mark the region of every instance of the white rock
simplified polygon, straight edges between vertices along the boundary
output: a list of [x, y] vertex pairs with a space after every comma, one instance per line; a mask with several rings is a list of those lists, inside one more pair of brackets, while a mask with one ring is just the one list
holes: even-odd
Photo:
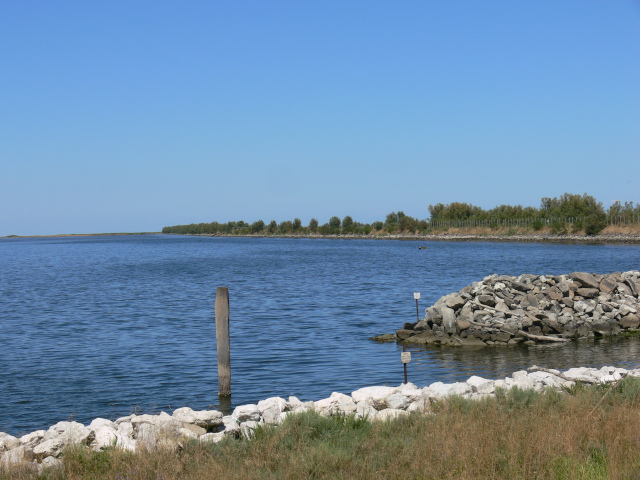
[[377, 410], [370, 404], [364, 401], [361, 401], [356, 404], [355, 418], [365, 418], [370, 421], [374, 420], [377, 415]]
[[452, 384], [445, 384], [442, 382], [436, 382], [427, 387], [424, 387], [422, 391], [424, 396], [428, 398], [442, 399], [448, 396], [453, 386]]
[[597, 383], [598, 381], [595, 375], [595, 369], [592, 369], [584, 367], [578, 368], [572, 368], [564, 372], [564, 377], [572, 381], [587, 383]]
[[249, 439], [254, 436], [255, 429], [259, 426], [258, 422], [254, 421], [247, 421], [242, 423], [241, 424], [240, 426], [242, 435], [247, 439]]
[[226, 435], [222, 432], [217, 432], [215, 433], [208, 433], [203, 435], [199, 437], [199, 441], [204, 442], [218, 443], [224, 439]]
[[465, 397], [469, 397], [472, 392], [472, 388], [465, 382], [457, 382], [452, 385], [450, 391], [450, 395], [459, 395]]
[[420, 398], [412, 402], [406, 410], [409, 412], [414, 412], [425, 413], [429, 411], [430, 404], [429, 400], [424, 397], [420, 397]]
[[388, 408], [378, 411], [375, 420], [378, 421], [388, 421], [399, 417], [405, 415], [409, 413], [404, 410], [392, 409]]
[[33, 448], [33, 453], [37, 459], [42, 459], [48, 456], [52, 456], [57, 457], [61, 454], [62, 450], [68, 445], [63, 438], [52, 438], [51, 439], [45, 440], [40, 443]]
[[240, 429], [239, 423], [237, 421], [233, 416], [229, 415], [223, 417], [223, 423], [224, 427], [222, 431], [225, 435], [235, 435], [239, 433]]
[[45, 469], [56, 469], [61, 467], [62, 465], [62, 461], [52, 456], [51, 456], [44, 458], [40, 464], [38, 466], [38, 473], [42, 473]]
[[232, 415], [240, 424], [247, 421], [259, 421], [260, 417], [260, 413], [256, 404], [248, 404], [246, 405], [242, 405], [235, 408]]
[[395, 393], [388, 396], [385, 400], [386, 407], [389, 409], [394, 409], [405, 410], [410, 404], [409, 399], [404, 395], [400, 393]]
[[19, 439], [4, 432], [0, 432], [0, 452], [6, 451], [16, 447], [21, 444]]
[[33, 458], [33, 449], [28, 445], [21, 445], [2, 453], [0, 457], [0, 466], [4, 468], [25, 462], [30, 462]]
[[112, 426], [103, 424], [94, 430], [94, 439], [91, 445], [94, 450], [101, 450], [108, 447], [116, 445], [118, 438], [116, 432], [115, 425]]
[[393, 387], [377, 386], [373, 386], [371, 387], [367, 387], [354, 391], [351, 396], [353, 400], [356, 404], [362, 401], [366, 401], [371, 404], [374, 408], [379, 409], [385, 408], [385, 398], [399, 390]]
[[115, 423], [107, 419], [101, 418], [96, 418], [86, 427], [90, 430], [95, 431], [101, 427], [106, 426], [111, 427], [115, 430]]
[[477, 393], [483, 394], [487, 394], [494, 393], [495, 389], [495, 382], [478, 376], [473, 376], [468, 379], [466, 383], [472, 388], [472, 392]]
[[410, 402], [416, 401], [424, 397], [422, 389], [418, 389], [414, 384], [410, 383], [406, 384], [402, 384], [398, 389], [399, 393], [400, 393], [408, 398]]
[[287, 403], [282, 397], [274, 397], [260, 401], [257, 405], [259, 412], [266, 424], [275, 424], [280, 423], [281, 420], [280, 413], [286, 409]]
[[44, 430], [37, 430], [21, 437], [20, 438], [20, 443], [23, 445], [27, 445], [32, 447], [38, 444], [47, 432]]

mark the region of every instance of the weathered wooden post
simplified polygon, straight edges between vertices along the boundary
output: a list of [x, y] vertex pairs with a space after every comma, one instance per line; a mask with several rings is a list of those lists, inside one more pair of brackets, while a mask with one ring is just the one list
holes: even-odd
[[218, 369], [219, 391], [219, 396], [231, 396], [231, 377], [230, 354], [229, 315], [229, 296], [227, 287], [218, 287], [216, 292], [215, 311], [216, 330], [217, 352]]

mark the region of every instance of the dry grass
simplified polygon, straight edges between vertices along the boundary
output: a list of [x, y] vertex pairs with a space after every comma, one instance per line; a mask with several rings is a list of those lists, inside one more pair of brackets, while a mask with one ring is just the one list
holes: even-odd
[[[571, 394], [555, 392], [540, 394], [515, 389], [494, 399], [472, 402], [456, 397], [434, 406], [435, 415], [413, 415], [387, 423], [371, 423], [350, 418], [323, 418], [312, 413], [290, 416], [281, 427], [260, 429], [252, 441], [229, 440], [217, 445], [190, 444], [179, 453], [160, 452], [129, 454], [115, 449], [99, 453], [77, 448], [66, 453], [62, 470], [49, 472], [40, 478], [99, 479], [305, 479], [309, 478], [406, 479], [611, 479], [638, 478], [640, 471], [640, 379], [627, 379], [608, 394], [603, 388], [574, 388]], [[4, 478], [35, 478], [33, 474], [16, 470]]]

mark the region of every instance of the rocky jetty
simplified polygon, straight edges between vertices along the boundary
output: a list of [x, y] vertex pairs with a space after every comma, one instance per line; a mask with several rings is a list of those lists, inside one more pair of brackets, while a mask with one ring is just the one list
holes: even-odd
[[458, 395], [468, 399], [477, 400], [495, 396], [497, 389], [508, 390], [515, 387], [539, 391], [568, 388], [578, 382], [589, 384], [614, 383], [628, 375], [640, 377], [640, 369], [634, 370], [613, 367], [591, 368], [572, 368], [564, 372], [534, 366], [525, 371], [519, 371], [504, 379], [493, 380], [472, 376], [465, 382], [449, 383], [437, 382], [422, 388], [410, 383], [396, 387], [376, 386], [361, 388], [348, 395], [334, 391], [329, 398], [316, 401], [303, 402], [295, 397], [284, 398], [274, 397], [252, 404], [237, 406], [231, 415], [226, 416], [215, 410], [195, 411], [187, 407], [178, 409], [170, 414], [163, 412], [158, 415], [131, 415], [114, 421], [98, 418], [86, 426], [77, 422], [62, 421], [45, 430], [38, 430], [18, 438], [0, 431], [0, 470], [18, 464], [27, 464], [39, 472], [48, 467], [59, 467], [65, 448], [79, 444], [96, 451], [111, 447], [132, 451], [161, 448], [171, 451], [178, 451], [189, 441], [212, 442], [217, 443], [226, 437], [249, 438], [259, 425], [280, 423], [291, 413], [314, 411], [323, 416], [340, 415], [352, 415], [372, 421], [383, 421], [414, 412], [431, 413], [431, 404], [452, 395]]
[[539, 342], [563, 342], [574, 338], [616, 335], [625, 332], [636, 332], [640, 324], [640, 272], [636, 270], [602, 275], [579, 272], [559, 276], [523, 274], [517, 277], [493, 274], [459, 291], [442, 297], [432, 306], [426, 309], [426, 316], [417, 323], [407, 323], [395, 333], [372, 338], [376, 340], [396, 340], [414, 344], [434, 344], [450, 346], [472, 346], [532, 344]]

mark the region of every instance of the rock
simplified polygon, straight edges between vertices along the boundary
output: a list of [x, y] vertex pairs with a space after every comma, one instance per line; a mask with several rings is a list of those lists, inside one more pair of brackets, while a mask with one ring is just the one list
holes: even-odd
[[563, 376], [570, 381], [586, 383], [597, 383], [598, 381], [594, 374], [594, 370], [584, 367], [578, 368], [572, 368], [564, 372]]
[[47, 432], [44, 430], [37, 430], [21, 437], [20, 438], [20, 443], [23, 445], [27, 445], [32, 447], [38, 444]]
[[404, 415], [408, 415], [408, 411], [388, 408], [378, 412], [375, 419], [377, 421], [389, 421], [397, 418]]
[[19, 439], [8, 434], [4, 432], [0, 432], [0, 453], [5, 451], [10, 450], [21, 444]]
[[403, 341], [417, 333], [413, 330], [399, 329], [401, 330], [397, 330], [395, 336], [396, 334], [397, 339]]
[[242, 423], [248, 421], [258, 421], [260, 418], [260, 413], [257, 405], [253, 404], [249, 404], [236, 407], [233, 412], [232, 415], [238, 422]]
[[428, 344], [434, 335], [434, 331], [428, 330], [419, 333], [410, 337], [405, 340], [406, 343], [411, 344], [416, 344], [421, 345]]
[[365, 401], [361, 401], [356, 404], [355, 418], [365, 418], [369, 420], [375, 420], [377, 414], [377, 410], [371, 405]]
[[490, 394], [495, 392], [495, 382], [490, 380], [485, 379], [478, 376], [473, 376], [468, 379], [466, 383], [471, 387], [473, 393]]
[[385, 400], [386, 407], [389, 409], [394, 409], [405, 410], [409, 406], [410, 402], [408, 398], [404, 395], [400, 393], [395, 393], [388, 396]]
[[570, 274], [570, 278], [579, 283], [582, 287], [598, 289], [599, 287], [599, 282], [595, 279], [593, 275], [583, 272], [575, 272]]
[[454, 311], [450, 308], [443, 305], [440, 309], [442, 316], [442, 324], [446, 333], [453, 334], [457, 333], [457, 326], [456, 319]]
[[596, 288], [580, 288], [575, 292], [580, 296], [581, 296], [585, 298], [592, 298], [596, 297], [599, 293], [599, 290]]
[[260, 401], [257, 405], [259, 412], [263, 419], [265, 423], [272, 424], [276, 424], [280, 422], [280, 413], [286, 410], [287, 402], [283, 398], [279, 397], [274, 397], [264, 400]]
[[351, 396], [354, 402], [357, 403], [364, 401], [370, 404], [375, 408], [379, 410], [385, 408], [385, 399], [390, 395], [397, 392], [397, 388], [381, 386], [375, 386], [371, 387], [366, 387], [352, 392]]
[[472, 324], [469, 321], [458, 318], [456, 321], [456, 325], [458, 333], [463, 331], [471, 327]]
[[241, 433], [244, 438], [249, 439], [253, 437], [256, 429], [259, 425], [258, 422], [254, 421], [249, 421], [241, 423], [240, 427], [241, 429]]
[[446, 295], [445, 305], [450, 308], [454, 310], [456, 310], [462, 307], [465, 303], [464, 299], [459, 295], [457, 293], [453, 293], [447, 296]]
[[226, 435], [222, 432], [216, 432], [214, 433], [208, 433], [203, 435], [199, 437], [199, 441], [205, 443], [209, 442], [212, 443], [218, 443], [224, 439]]
[[617, 286], [617, 282], [613, 278], [606, 276], [600, 281], [599, 288], [601, 292], [606, 293], [611, 293], [615, 290]]
[[0, 459], [0, 467], [5, 468], [15, 465], [23, 463], [32, 461], [34, 457], [33, 453], [33, 449], [28, 445], [21, 445], [2, 453]]
[[46, 469], [58, 469], [62, 467], [62, 461], [52, 456], [44, 458], [38, 467], [38, 472], [41, 473]]
[[620, 324], [621, 327], [627, 329], [637, 329], [640, 324], [640, 319], [635, 315], [631, 313], [629, 313], [621, 319]]
[[108, 447], [115, 446], [118, 441], [118, 437], [116, 433], [116, 429], [115, 424], [109, 425], [103, 424], [94, 430], [94, 439], [91, 445], [92, 449], [97, 450], [101, 450]]

